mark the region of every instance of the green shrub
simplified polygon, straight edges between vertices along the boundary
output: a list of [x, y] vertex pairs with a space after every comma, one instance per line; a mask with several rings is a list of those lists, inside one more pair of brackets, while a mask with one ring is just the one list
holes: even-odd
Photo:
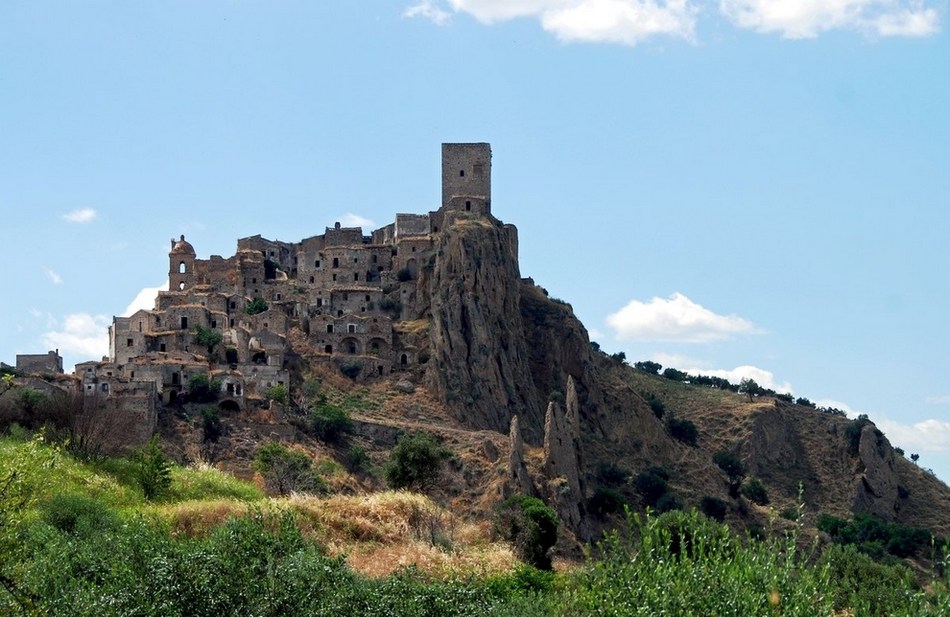
[[357, 359], [351, 359], [344, 362], [340, 367], [340, 372], [347, 377], [354, 380], [362, 373], [363, 367], [363, 362]]
[[218, 330], [199, 325], [194, 328], [193, 340], [195, 344], [207, 348], [209, 352], [217, 345], [221, 343], [223, 339], [223, 335]]
[[209, 379], [208, 376], [201, 374], [190, 376], [188, 384], [188, 392], [187, 397], [189, 401], [197, 403], [207, 403], [215, 401], [218, 397], [221, 389], [221, 381], [217, 379]]
[[311, 458], [302, 452], [294, 450], [275, 442], [271, 442], [260, 446], [257, 451], [253, 467], [260, 472], [268, 489], [281, 495], [286, 495], [292, 492], [326, 493], [327, 486], [313, 469]]
[[556, 542], [558, 521], [554, 511], [537, 498], [521, 495], [514, 495], [501, 503], [496, 509], [495, 522], [495, 530], [503, 538], [512, 543], [520, 558], [530, 565], [542, 570], [551, 570], [551, 562], [549, 552]]
[[364, 471], [368, 468], [371, 458], [364, 447], [357, 445], [352, 445], [347, 451], [346, 456], [347, 464], [352, 471]]
[[266, 393], [267, 398], [282, 405], [288, 404], [289, 394], [287, 387], [281, 383], [268, 389]]
[[643, 372], [654, 375], [658, 375], [662, 368], [661, 364], [651, 361], [639, 361], [634, 364], [634, 368]]
[[349, 413], [341, 407], [325, 402], [312, 406], [309, 416], [309, 426], [315, 437], [325, 442], [330, 443], [336, 442], [352, 430], [352, 423]]
[[726, 502], [718, 498], [710, 496], [703, 496], [699, 505], [699, 510], [708, 517], [717, 521], [722, 522], [725, 518], [728, 508]]
[[670, 492], [665, 493], [657, 500], [655, 508], [658, 513], [663, 513], [682, 509], [682, 505], [674, 494]]
[[385, 312], [396, 313], [398, 314], [401, 310], [402, 306], [400, 302], [387, 297], [383, 297], [378, 304], [379, 309]]
[[399, 437], [384, 468], [386, 480], [390, 487], [398, 489], [405, 488], [416, 490], [425, 490], [438, 479], [444, 461], [450, 457], [451, 452], [442, 446], [430, 434], [406, 434]]
[[603, 517], [613, 514], [623, 512], [627, 502], [623, 495], [614, 489], [607, 487], [598, 487], [592, 496], [588, 501], [588, 510], [596, 515]]
[[691, 446], [696, 446], [698, 442], [698, 431], [694, 423], [689, 420], [680, 420], [670, 416], [667, 420], [667, 427], [672, 437]]
[[201, 409], [203, 436], [203, 442], [217, 442], [223, 431], [223, 427], [219, 416], [218, 411], [215, 407], [205, 407]]
[[100, 501], [75, 493], [58, 493], [40, 504], [40, 517], [46, 523], [65, 533], [84, 535], [115, 529], [119, 523], [117, 516]]
[[246, 304], [244, 311], [250, 315], [260, 314], [268, 310], [268, 303], [262, 298], [259, 297], [252, 300]]
[[608, 486], [617, 486], [625, 484], [629, 479], [630, 475], [629, 472], [613, 463], [609, 462], [603, 462], [598, 465], [597, 470], [597, 477], [600, 482]]
[[661, 375], [665, 378], [674, 381], [679, 382], [683, 382], [689, 380], [689, 375], [682, 371], [678, 370], [674, 368], [667, 368], [663, 370]]
[[747, 499], [759, 505], [766, 505], [770, 502], [766, 488], [759, 478], [751, 477], [742, 485], [741, 492]]
[[136, 471], [137, 479], [146, 499], [153, 500], [169, 489], [171, 482], [171, 464], [160, 449], [157, 435], [154, 435], [143, 448], [136, 453]]
[[662, 467], [652, 467], [639, 473], [634, 480], [634, 489], [641, 498], [644, 505], [650, 507], [655, 507], [662, 496], [668, 492], [668, 474]]
[[728, 479], [730, 496], [737, 497], [739, 493], [741, 482], [745, 472], [744, 466], [738, 456], [729, 451], [720, 451], [713, 455], [713, 460], [720, 469], [726, 473]]
[[901, 564], [887, 565], [875, 561], [865, 554], [860, 553], [854, 546], [830, 546], [824, 551], [819, 562], [819, 567], [825, 566], [829, 568], [831, 586], [829, 590], [837, 610], [856, 615], [907, 615], [915, 613], [907, 611], [909, 597], [918, 590], [912, 570]]

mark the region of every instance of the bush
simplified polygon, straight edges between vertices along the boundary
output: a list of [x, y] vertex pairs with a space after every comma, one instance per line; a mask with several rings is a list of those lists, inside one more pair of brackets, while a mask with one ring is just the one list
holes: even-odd
[[360, 375], [363, 369], [363, 364], [361, 360], [352, 359], [344, 362], [340, 368], [340, 372], [347, 377], [354, 380]]
[[193, 340], [195, 344], [207, 348], [209, 352], [213, 349], [213, 347], [221, 343], [223, 339], [223, 335], [218, 331], [204, 326], [199, 325], [194, 328]]
[[312, 461], [309, 456], [297, 450], [293, 450], [274, 441], [258, 448], [255, 459], [254, 468], [261, 473], [268, 489], [281, 495], [285, 495], [291, 492], [301, 492], [324, 493], [327, 489], [326, 485], [312, 467]]
[[202, 403], [207, 403], [215, 401], [218, 397], [221, 389], [221, 381], [216, 379], [210, 379], [205, 375], [200, 374], [191, 376], [188, 383], [188, 393], [187, 397], [191, 402]]
[[641, 371], [649, 374], [658, 375], [663, 365], [652, 361], [639, 361], [634, 364], [634, 368]]
[[664, 513], [682, 509], [682, 505], [674, 494], [670, 492], [667, 492], [660, 497], [657, 502], [655, 508], [658, 513]]
[[353, 445], [347, 450], [346, 457], [347, 464], [352, 471], [363, 471], [367, 469], [371, 460], [365, 448], [358, 445]]
[[147, 500], [155, 499], [167, 490], [171, 484], [171, 464], [160, 449], [157, 435], [154, 435], [136, 455], [136, 472], [137, 480]]
[[379, 309], [385, 312], [396, 313], [398, 314], [401, 310], [402, 306], [400, 302], [387, 297], [383, 297], [378, 304]]
[[268, 310], [268, 303], [262, 298], [259, 297], [252, 300], [246, 304], [244, 311], [250, 315], [260, 314]]
[[611, 514], [623, 512], [627, 502], [623, 495], [614, 489], [606, 487], [598, 487], [595, 491], [593, 495], [588, 501], [588, 510], [593, 513], [599, 516], [604, 517]]
[[386, 480], [390, 487], [397, 489], [405, 488], [415, 490], [425, 490], [438, 479], [443, 462], [451, 456], [450, 451], [438, 444], [433, 436], [426, 434], [410, 434], [400, 436], [384, 468]]
[[688, 445], [696, 446], [698, 439], [698, 431], [694, 423], [689, 420], [680, 420], [669, 416], [667, 423], [667, 427], [672, 437]]
[[496, 532], [503, 538], [512, 543], [520, 558], [530, 565], [542, 570], [551, 570], [551, 560], [548, 553], [556, 542], [558, 520], [554, 511], [537, 498], [520, 495], [514, 495], [497, 506], [495, 525]]
[[618, 486], [624, 484], [629, 480], [630, 473], [613, 463], [609, 462], [603, 462], [598, 465], [597, 470], [597, 477], [600, 482], [608, 486]]
[[336, 442], [352, 430], [352, 421], [347, 411], [340, 407], [324, 402], [312, 407], [309, 417], [309, 426], [315, 437], [325, 442], [330, 443]]
[[668, 475], [666, 471], [659, 467], [652, 467], [638, 474], [634, 481], [634, 488], [646, 507], [655, 507], [662, 496], [668, 492]]
[[281, 383], [268, 389], [266, 393], [267, 398], [282, 405], [286, 405], [289, 399], [289, 395], [287, 387]]
[[717, 521], [722, 522], [725, 518], [728, 508], [726, 502], [718, 498], [710, 496], [703, 496], [699, 505], [699, 510], [708, 517]]
[[759, 505], [768, 505], [769, 499], [766, 488], [759, 478], [752, 477], [747, 480], [741, 489], [741, 493], [749, 500]]
[[871, 422], [866, 414], [861, 414], [855, 419], [850, 421], [845, 428], [844, 433], [848, 443], [848, 449], [852, 456], [856, 456], [858, 453], [861, 436], [864, 426], [871, 423]]
[[665, 404], [652, 393], [644, 393], [644, 397], [654, 415], [659, 419], [662, 419], [665, 413]]
[[222, 433], [223, 429], [217, 408], [212, 407], [205, 407], [201, 409], [203, 433], [203, 442], [217, 442]]
[[745, 472], [744, 467], [740, 459], [734, 453], [727, 451], [720, 451], [713, 456], [713, 460], [719, 468], [727, 474], [729, 485], [730, 494], [733, 498], [738, 496], [740, 484]]
[[674, 381], [679, 382], [683, 382], [688, 380], [689, 378], [688, 374], [682, 371], [678, 370], [674, 368], [667, 368], [663, 370], [661, 375], [665, 378]]
[[94, 533], [115, 529], [119, 524], [117, 516], [101, 502], [81, 494], [67, 493], [60, 493], [54, 495], [48, 500], [40, 504], [40, 515], [42, 520], [48, 524], [65, 533], [74, 534], [84, 536]]

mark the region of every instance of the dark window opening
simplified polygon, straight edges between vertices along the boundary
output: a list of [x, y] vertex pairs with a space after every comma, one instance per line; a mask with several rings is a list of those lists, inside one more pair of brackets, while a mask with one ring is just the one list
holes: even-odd
[[356, 331], [356, 326], [352, 324], [349, 324], [348, 327], [348, 332], [351, 333], [355, 333]]
[[315, 278], [312, 276], [310, 276], [309, 279], [309, 283], [313, 284], [315, 282]]
[[227, 382], [227, 394], [229, 395], [233, 395], [234, 393], [234, 384], [229, 382], [228, 384]]
[[378, 256], [375, 254], [373, 254], [371, 258], [371, 262], [375, 264], [376, 263], [378, 262]]
[[166, 350], [166, 345], [165, 343], [161, 343], [159, 347], [159, 351], [161, 352], [165, 352]]
[[230, 319], [229, 320], [229, 327], [234, 327], [234, 319], [232, 318]]
[[176, 385], [180, 384], [180, 374], [177, 372], [173, 372], [172, 375], [172, 385]]
[[321, 298], [317, 298], [317, 307], [322, 307], [323, 303], [323, 299]]
[[333, 333], [333, 324], [328, 324], [326, 327], [327, 334], [328, 333]]
[[460, 170], [459, 173], [459, 177], [463, 177], [465, 176], [465, 172], [464, 170]]
[[354, 281], [359, 281], [359, 273], [354, 273]]
[[377, 374], [380, 376], [382, 376], [384, 371], [384, 367], [382, 365], [378, 365], [377, 368]]
[[128, 339], [127, 340], [127, 347], [132, 347], [133, 345], [133, 340], [134, 339], [130, 338]]
[[337, 274], [333, 274], [332, 276], [332, 280], [335, 282], [337, 279]]
[[252, 284], [256, 284], [256, 277], [252, 277]]
[[332, 354], [332, 345], [326, 345], [325, 348], [325, 353], [330, 354]]
[[471, 201], [466, 201], [466, 211], [471, 211]]
[[188, 318], [183, 316], [180, 319], [180, 325], [181, 329], [188, 329]]
[[356, 343], [354, 342], [350, 342], [349, 345], [348, 352], [351, 354], [356, 354], [357, 352]]
[[216, 320], [211, 320], [211, 328], [213, 329], [217, 327], [217, 325]]
[[339, 258], [335, 258], [337, 257], [333, 258], [332, 267], [334, 268], [338, 268], [339, 266]]
[[262, 365], [267, 363], [267, 359], [265, 351], [260, 351], [253, 354], [252, 359], [253, 363]]
[[338, 310], [337, 313], [338, 317], [342, 317], [343, 315], [343, 310]]
[[229, 305], [231, 310], [236, 308], [236, 302], [232, 301], [231, 301]]
[[408, 364], [408, 358], [407, 354], [401, 354], [400, 364], [404, 366]]
[[277, 293], [276, 296], [276, 300], [278, 300], [278, 301], [282, 299], [282, 295], [281, 293]]

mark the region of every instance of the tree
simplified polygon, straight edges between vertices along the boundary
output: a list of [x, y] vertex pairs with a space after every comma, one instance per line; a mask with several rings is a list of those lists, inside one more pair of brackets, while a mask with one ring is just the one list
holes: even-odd
[[497, 508], [495, 519], [495, 530], [503, 538], [512, 543], [520, 558], [529, 564], [541, 570], [550, 570], [552, 566], [549, 552], [556, 542], [558, 520], [555, 512], [539, 499], [523, 495], [513, 495], [501, 503]]
[[750, 403], [752, 402], [754, 397], [760, 395], [764, 389], [751, 378], [743, 378], [740, 383], [739, 388], [739, 392], [748, 395]]
[[246, 314], [253, 315], [262, 313], [268, 310], [268, 304], [263, 298], [257, 297], [247, 303], [244, 310]]
[[766, 488], [759, 478], [751, 477], [741, 486], [741, 492], [746, 498], [755, 503], [761, 505], [766, 505], [770, 502]]
[[283, 405], [287, 403], [289, 399], [288, 389], [284, 384], [279, 384], [268, 389], [266, 394], [268, 399]]
[[307, 492], [326, 492], [326, 486], [323, 481], [312, 468], [312, 460], [304, 453], [297, 450], [293, 450], [275, 442], [270, 442], [258, 448], [253, 466], [262, 475], [268, 490], [283, 495], [296, 491]]
[[216, 379], [209, 379], [207, 375], [198, 374], [191, 377], [188, 384], [188, 397], [192, 402], [203, 403], [207, 403], [212, 402], [217, 399], [221, 389], [221, 381]]
[[639, 361], [634, 364], [634, 368], [641, 371], [654, 375], [658, 375], [662, 368], [661, 364], [651, 361]]
[[313, 406], [310, 413], [309, 420], [310, 427], [316, 437], [324, 442], [331, 443], [339, 441], [344, 435], [352, 430], [352, 421], [346, 410], [341, 407], [323, 402]]
[[636, 491], [640, 496], [645, 506], [655, 507], [659, 501], [669, 490], [668, 481], [668, 474], [662, 467], [651, 467], [637, 475], [634, 481], [634, 487]]
[[912, 453], [910, 456], [910, 460], [916, 465], [919, 459], [919, 454], [917, 453]]
[[218, 330], [199, 325], [194, 328], [193, 339], [194, 343], [207, 348], [209, 354], [213, 352], [214, 347], [222, 342], [223, 336]]
[[452, 453], [436, 442], [435, 438], [428, 434], [401, 435], [384, 468], [385, 476], [388, 484], [393, 488], [406, 488], [414, 490], [424, 490], [431, 486], [438, 478], [443, 463]]
[[137, 464], [136, 471], [137, 479], [146, 499], [151, 500], [157, 497], [171, 486], [171, 465], [159, 447], [158, 436], [154, 435], [136, 455]]
[[743, 477], [745, 473], [744, 466], [738, 456], [731, 452], [725, 450], [716, 453], [713, 457], [713, 460], [719, 468], [725, 472], [728, 478], [730, 495], [734, 497], [738, 495], [739, 488]]

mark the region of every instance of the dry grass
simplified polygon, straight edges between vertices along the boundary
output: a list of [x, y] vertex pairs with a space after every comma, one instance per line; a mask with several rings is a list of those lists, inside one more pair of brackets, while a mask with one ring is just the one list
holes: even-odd
[[488, 575], [510, 571], [516, 560], [508, 545], [490, 541], [487, 525], [464, 522], [423, 495], [401, 491], [389, 491], [365, 496], [347, 496], [337, 495], [323, 499], [296, 495], [287, 501], [289, 507], [299, 515], [301, 527], [333, 555], [346, 555], [348, 564], [355, 570], [369, 576], [383, 576], [410, 565], [435, 576], [466, 575]]
[[167, 506], [159, 506], [156, 513], [160, 517], [168, 521], [172, 534], [177, 536], [198, 537], [206, 537], [217, 527], [225, 523], [228, 519], [245, 515], [251, 506], [247, 503], [231, 499], [222, 499], [212, 501], [198, 500], [181, 502]]
[[399, 321], [393, 324], [393, 330], [402, 333], [418, 335], [427, 332], [431, 325], [431, 321], [427, 319], [420, 319], [416, 320]]

